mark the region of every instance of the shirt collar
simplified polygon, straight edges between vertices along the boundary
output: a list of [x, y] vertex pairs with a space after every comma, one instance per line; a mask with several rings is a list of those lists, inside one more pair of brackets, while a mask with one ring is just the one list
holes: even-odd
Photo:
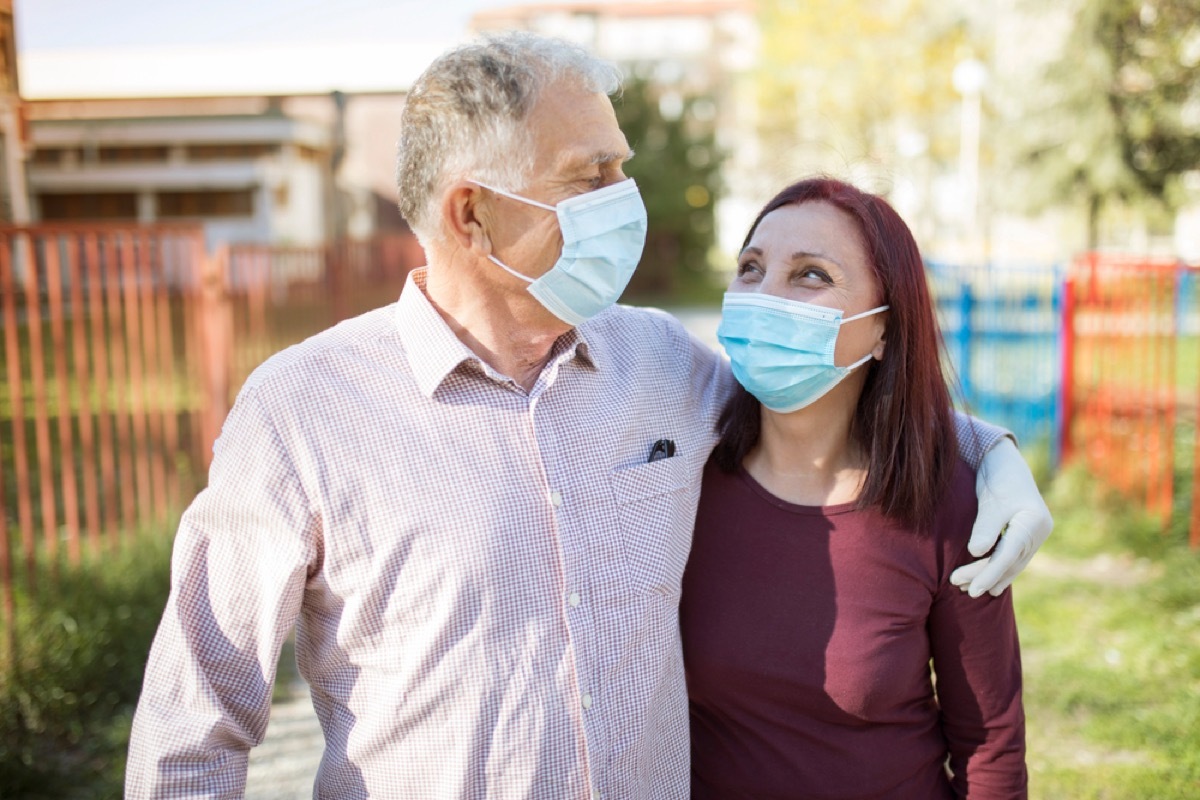
[[[498, 381], [506, 380], [486, 364], [456, 336], [426, 296], [425, 287], [427, 268], [422, 267], [409, 272], [396, 307], [396, 325], [415, 379], [422, 394], [429, 398], [449, 375], [463, 363], [476, 363], [481, 372]], [[595, 369], [596, 365], [591, 352], [592, 348], [585, 334], [576, 328], [564, 334], [555, 343], [547, 367], [579, 357], [579, 364]]]

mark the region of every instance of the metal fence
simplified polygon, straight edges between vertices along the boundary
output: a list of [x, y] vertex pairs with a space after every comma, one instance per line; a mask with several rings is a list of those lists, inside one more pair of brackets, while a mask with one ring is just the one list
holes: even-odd
[[1034, 266], [1014, 268], [964, 267], [930, 261], [927, 266], [960, 404], [977, 416], [1001, 424], [1013, 431], [1022, 443], [1048, 446], [1052, 458], [1057, 459], [1059, 443], [1057, 433], [1061, 423], [1060, 390], [1063, 284], [1061, 267]]
[[[38, 560], [78, 562], [116, 544], [123, 533], [167, 522], [199, 488], [217, 434], [236, 389], [257, 363], [284, 346], [397, 296], [409, 270], [423, 262], [423, 253], [410, 235], [318, 248], [227, 247], [206, 254], [199, 228], [92, 226], [0, 227], [0, 297], [5, 381], [0, 396], [0, 581], [5, 619], [12, 619], [15, 586], [32, 592]], [[1026, 447], [1047, 446], [1055, 464], [1084, 458], [1092, 471], [1166, 521], [1174, 512], [1190, 513], [1192, 545], [1200, 546], [1197, 400], [1200, 395], [1200, 281], [1195, 270], [1178, 263], [1090, 254], [1064, 266], [997, 269], [930, 263], [929, 273], [962, 401], [973, 413], [1014, 430]]]
[[0, 582], [6, 619], [13, 618], [14, 580], [20, 572], [29, 591], [33, 591], [38, 558], [57, 564], [63, 553], [72, 564], [115, 543], [119, 534], [152, 522], [163, 522], [194, 489], [187, 477], [193, 474], [179, 459], [199, 453], [198, 424], [203, 412], [204, 380], [198, 332], [202, 303], [202, 238], [195, 228], [36, 227], [0, 229], [0, 314], [3, 320], [5, 385], [0, 395]]
[[78, 563], [118, 544], [120, 536], [150, 526], [164, 527], [201, 486], [213, 443], [235, 392], [251, 369], [273, 352], [344, 318], [397, 297], [407, 272], [424, 258], [410, 234], [312, 249], [231, 247], [207, 254], [199, 227], [47, 226], [0, 228], [0, 325], [3, 331], [4, 384], [0, 392], [0, 587], [4, 615], [0, 627], [12, 619], [17, 590], [34, 592], [38, 561]]
[[1082, 458], [1092, 473], [1139, 503], [1165, 525], [1178, 507], [1190, 511], [1190, 544], [1200, 548], [1200, 504], [1193, 501], [1200, 486], [1196, 416], [1200, 385], [1200, 299], [1196, 269], [1174, 260], [1087, 253], [1066, 265], [1027, 268], [963, 267], [936, 262], [927, 265], [951, 364], [958, 376], [963, 406], [977, 415], [1012, 429], [1023, 444], [1047, 447], [1053, 467]]

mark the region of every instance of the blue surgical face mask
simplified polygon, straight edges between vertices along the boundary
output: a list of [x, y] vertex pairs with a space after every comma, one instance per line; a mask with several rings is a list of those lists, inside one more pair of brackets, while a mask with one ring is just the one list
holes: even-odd
[[559, 259], [549, 271], [537, 279], [528, 278], [489, 254], [490, 260], [516, 277], [529, 283], [528, 290], [544, 307], [568, 324], [578, 325], [614, 304], [627, 286], [642, 255], [647, 229], [646, 210], [634, 180], [628, 179], [610, 186], [567, 199], [555, 205], [544, 204], [477, 181], [471, 181], [504, 196], [556, 213], [563, 236], [563, 247]]
[[725, 293], [717, 335], [730, 359], [733, 373], [738, 382], [767, 408], [784, 414], [806, 407], [826, 394], [853, 370], [871, 359], [870, 352], [849, 366], [837, 367], [833, 359], [840, 325], [887, 310], [887, 304], [843, 320], [843, 311], [769, 295], [745, 293]]

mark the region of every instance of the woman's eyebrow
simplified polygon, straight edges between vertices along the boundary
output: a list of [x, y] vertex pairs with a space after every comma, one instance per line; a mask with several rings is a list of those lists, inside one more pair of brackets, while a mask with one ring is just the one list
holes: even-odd
[[794, 251], [789, 259], [792, 261], [800, 261], [809, 258], [813, 258], [829, 262], [843, 269], [843, 265], [836, 259], [824, 253], [805, 251]]

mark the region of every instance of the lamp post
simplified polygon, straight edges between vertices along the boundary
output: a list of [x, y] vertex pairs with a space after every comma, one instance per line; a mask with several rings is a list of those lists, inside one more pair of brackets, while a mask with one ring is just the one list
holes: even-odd
[[981, 96], [988, 79], [987, 67], [977, 59], [968, 58], [961, 61], [953, 68], [952, 79], [955, 90], [962, 96], [959, 165], [959, 173], [964, 231], [972, 250], [978, 243], [979, 238], [978, 223], [979, 158], [981, 131]]

